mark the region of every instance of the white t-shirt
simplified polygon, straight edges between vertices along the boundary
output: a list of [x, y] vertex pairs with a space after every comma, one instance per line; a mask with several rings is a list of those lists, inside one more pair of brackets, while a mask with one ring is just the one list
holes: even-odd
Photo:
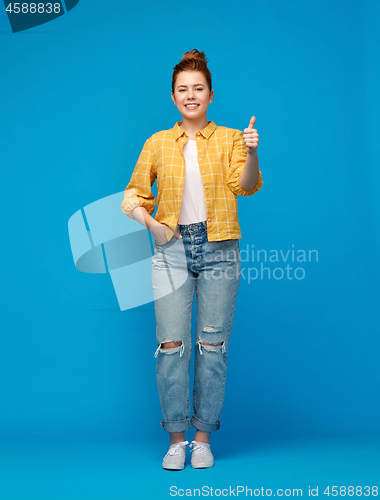
[[197, 157], [197, 148], [196, 141], [188, 139], [182, 150], [185, 160], [185, 176], [182, 201], [178, 222], [180, 224], [190, 224], [207, 220], [207, 212], [204, 194], [204, 190]]

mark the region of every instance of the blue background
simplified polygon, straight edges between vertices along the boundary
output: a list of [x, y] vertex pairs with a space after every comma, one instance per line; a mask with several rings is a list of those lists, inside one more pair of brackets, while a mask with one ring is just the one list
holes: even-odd
[[[12, 35], [5, 11], [0, 12], [1, 165], [2, 275], [0, 374], [0, 432], [4, 474], [3, 498], [53, 498], [65, 498], [87, 494], [89, 498], [122, 498], [134, 488], [134, 499], [153, 492], [157, 498], [169, 498], [166, 472], [159, 469], [168, 440], [159, 423], [161, 419], [155, 376], [155, 323], [153, 303], [121, 313], [109, 275], [79, 273], [73, 264], [67, 226], [70, 216], [85, 205], [125, 189], [145, 140], [158, 130], [171, 128], [181, 117], [170, 98], [172, 69], [184, 52], [193, 48], [205, 51], [212, 74], [215, 96], [206, 116], [217, 124], [244, 130], [253, 114], [260, 137], [258, 152], [264, 187], [252, 197], [238, 197], [241, 231], [240, 248], [318, 251], [318, 261], [303, 263], [305, 279], [241, 279], [231, 340], [225, 403], [219, 432], [212, 436], [220, 466], [201, 474], [223, 474], [249, 485], [259, 471], [271, 487], [292, 476], [291, 486], [329, 478], [324, 467], [342, 467], [333, 478], [371, 479], [378, 476], [380, 435], [379, 304], [379, 245], [380, 223], [378, 147], [379, 2], [279, 0], [195, 3], [100, 1], [81, 0], [72, 11], [45, 25]], [[50, 471], [48, 481], [38, 479], [52, 461], [69, 457], [59, 471], [69, 471], [67, 481]], [[325, 441], [342, 443], [304, 460], [309, 444]], [[86, 468], [81, 449], [51, 444], [87, 442]], [[45, 443], [52, 454], [36, 455], [37, 448], [24, 443]], [[140, 465], [149, 468], [150, 479], [139, 484]], [[192, 483], [195, 472], [188, 467], [181, 477]], [[114, 443], [116, 452], [108, 454], [99, 443]], [[99, 451], [91, 469], [92, 446]], [[29, 458], [41, 475], [32, 475]], [[272, 269], [286, 264], [267, 265]]]

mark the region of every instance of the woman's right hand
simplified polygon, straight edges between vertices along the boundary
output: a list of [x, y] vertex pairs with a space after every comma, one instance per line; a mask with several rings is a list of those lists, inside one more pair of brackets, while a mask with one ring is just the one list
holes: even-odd
[[[149, 229], [153, 235], [155, 239], [158, 244], [163, 244], [168, 242], [169, 241], [166, 236], [166, 227], [165, 225], [160, 223], [156, 223], [156, 224], [150, 226]], [[182, 236], [180, 233], [176, 232], [174, 236], [178, 238], [182, 238]]]
[[153, 235], [155, 239], [158, 244], [163, 244], [167, 242], [168, 241], [166, 237], [165, 229], [165, 225], [158, 223], [159, 224], [152, 225], [149, 229]]

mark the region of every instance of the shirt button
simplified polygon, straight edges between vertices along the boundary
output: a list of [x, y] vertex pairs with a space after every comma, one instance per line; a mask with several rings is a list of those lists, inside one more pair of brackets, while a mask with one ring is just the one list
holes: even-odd
[[203, 175], [205, 172], [206, 171], [202, 171]]
[[201, 160], [201, 157], [199, 157], [198, 160]]
[[209, 201], [206, 202], [209, 203]]
[[208, 217], [208, 221], [211, 221], [210, 217], [209, 219]]
[[205, 186], [205, 189], [209, 188], [207, 187], [209, 186]]
[[198, 137], [198, 142], [200, 139], [200, 137]]

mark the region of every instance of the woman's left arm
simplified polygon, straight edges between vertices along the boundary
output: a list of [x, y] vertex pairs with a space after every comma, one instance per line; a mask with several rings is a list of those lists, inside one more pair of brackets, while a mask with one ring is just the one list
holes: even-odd
[[249, 190], [256, 186], [259, 179], [259, 168], [257, 150], [258, 145], [259, 141], [259, 135], [256, 129], [254, 129], [254, 125], [256, 120], [255, 116], [253, 116], [250, 121], [248, 128], [244, 129], [244, 141], [248, 152], [246, 161], [240, 180], [240, 185], [244, 190]]

